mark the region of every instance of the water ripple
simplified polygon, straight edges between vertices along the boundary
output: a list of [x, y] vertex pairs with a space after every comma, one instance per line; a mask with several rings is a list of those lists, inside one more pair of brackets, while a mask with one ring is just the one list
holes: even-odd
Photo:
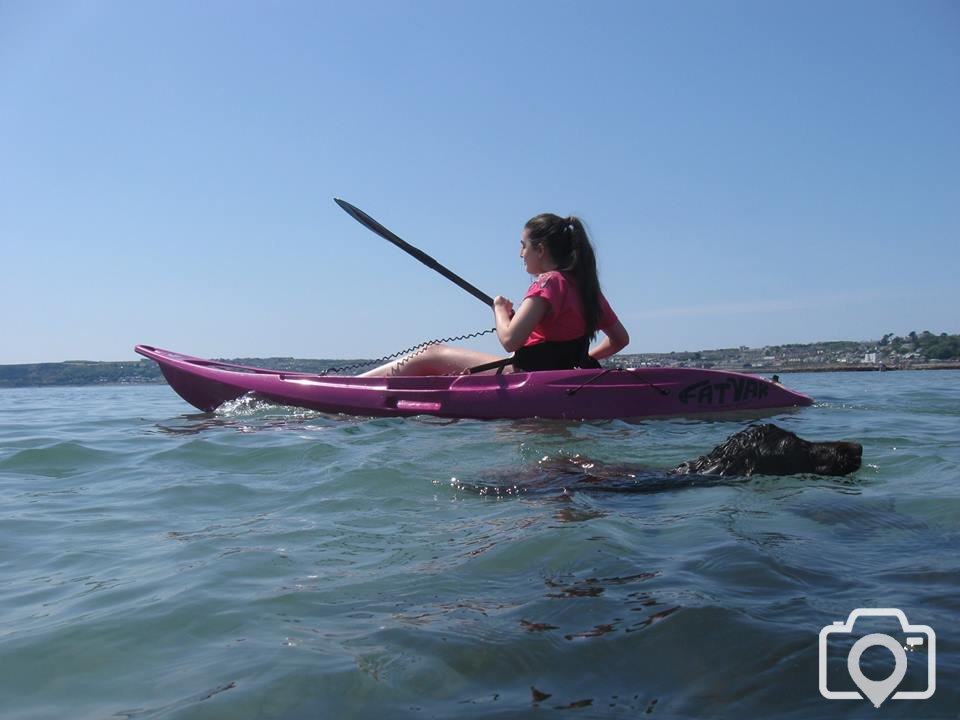
[[[775, 418], [777, 423], [810, 439], [852, 439], [864, 444], [864, 467], [849, 479], [795, 477], [677, 481], [661, 471], [705, 452], [744, 425], [740, 421], [504, 422], [349, 418], [282, 408], [244, 398], [213, 414], [185, 414], [185, 405], [164, 386], [1, 391], [0, 436], [0, 692], [16, 717], [136, 718], [511, 717], [557, 712], [587, 717], [822, 717], [839, 711], [816, 692], [818, 630], [860, 606], [897, 607], [943, 634], [937, 660], [942, 684], [922, 708], [924, 717], [955, 717], [960, 656], [948, 638], [960, 610], [960, 485], [960, 372], [795, 375], [789, 384], [818, 398], [818, 406]], [[579, 454], [639, 471], [630, 492], [580, 492], [539, 460]], [[909, 715], [907, 704], [883, 710]], [[523, 486], [528, 492], [488, 492]], [[848, 711], [869, 714], [865, 703]]]

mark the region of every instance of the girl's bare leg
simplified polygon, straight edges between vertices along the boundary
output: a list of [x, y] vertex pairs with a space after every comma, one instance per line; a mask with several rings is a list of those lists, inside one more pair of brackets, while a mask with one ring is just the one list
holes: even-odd
[[468, 368], [501, 359], [500, 356], [442, 344], [430, 346], [423, 351], [385, 364], [358, 376], [363, 377], [417, 376], [434, 375], [457, 375]]

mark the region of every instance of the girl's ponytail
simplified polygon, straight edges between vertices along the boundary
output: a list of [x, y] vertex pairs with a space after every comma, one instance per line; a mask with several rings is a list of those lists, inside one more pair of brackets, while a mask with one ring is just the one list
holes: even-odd
[[600, 307], [600, 289], [594, 249], [581, 220], [577, 217], [571, 216], [566, 218], [567, 230], [571, 235], [570, 267], [561, 268], [573, 274], [582, 298], [587, 328], [587, 335], [592, 339], [598, 330], [601, 312]]

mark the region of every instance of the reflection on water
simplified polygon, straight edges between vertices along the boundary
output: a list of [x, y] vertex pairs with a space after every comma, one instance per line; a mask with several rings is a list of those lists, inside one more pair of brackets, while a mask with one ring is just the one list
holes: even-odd
[[256, 423], [252, 423], [247, 419], [242, 418], [222, 417], [212, 413], [183, 415], [179, 419], [183, 424], [159, 424], [155, 426], [157, 432], [169, 435], [196, 435], [220, 429], [230, 429], [238, 432], [249, 433], [267, 430], [278, 430], [309, 426], [312, 430], [324, 427], [313, 422], [316, 418], [309, 418], [297, 419], [284, 416], [275, 418], [258, 418]]
[[504, 497], [527, 495], [564, 495], [575, 492], [648, 493], [703, 487], [738, 485], [750, 482], [749, 478], [696, 475], [672, 475], [666, 472], [620, 464], [608, 464], [585, 459], [578, 455], [570, 457], [545, 457], [532, 467], [504, 470], [486, 475], [475, 481], [452, 478], [449, 484], [456, 490], [483, 496]]
[[303, 409], [279, 405], [257, 398], [254, 394], [249, 393], [239, 398], [223, 404], [216, 411], [209, 413], [191, 413], [179, 415], [176, 424], [164, 423], [155, 425], [158, 432], [171, 435], [194, 435], [222, 429], [230, 429], [244, 433], [291, 428], [302, 428], [308, 425], [312, 430], [335, 426], [339, 424], [360, 422], [361, 418], [333, 415]]

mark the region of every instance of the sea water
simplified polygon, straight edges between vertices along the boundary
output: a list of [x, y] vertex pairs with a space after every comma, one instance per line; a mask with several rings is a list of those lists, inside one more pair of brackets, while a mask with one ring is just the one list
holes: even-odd
[[[863, 443], [863, 469], [848, 478], [759, 477], [717, 485], [639, 487], [635, 493], [594, 492], [571, 487], [497, 498], [463, 490], [473, 482], [522, 483], [539, 459], [577, 454], [647, 468], [665, 468], [705, 453], [747, 422], [674, 419], [637, 422], [473, 421], [336, 417], [242, 400], [215, 414], [197, 414], [164, 385], [0, 390], [0, 713], [5, 718], [454, 718], [570, 715], [581, 718], [690, 717], [958, 717], [960, 704], [960, 373], [948, 371], [787, 375], [786, 384], [816, 398], [815, 406], [775, 416], [772, 421], [811, 440], [854, 440]], [[825, 699], [818, 684], [820, 630], [859, 608], [895, 608], [936, 633], [936, 640], [910, 650], [902, 688], [922, 692], [934, 663], [936, 691], [928, 700], [887, 699], [878, 711], [868, 701]], [[880, 682], [892, 672], [894, 655], [874, 646], [860, 661], [868, 678]], [[842, 655], [825, 659], [830, 691], [854, 689]]]

